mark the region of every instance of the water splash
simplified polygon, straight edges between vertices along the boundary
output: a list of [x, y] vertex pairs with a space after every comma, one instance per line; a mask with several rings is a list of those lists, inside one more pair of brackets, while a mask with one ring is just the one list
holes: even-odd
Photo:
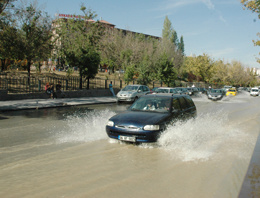
[[107, 109], [106, 110], [98, 111], [85, 112], [81, 113], [76, 112], [72, 115], [68, 116], [66, 120], [63, 121], [63, 126], [62, 128], [57, 135], [56, 139], [57, 139], [58, 143], [73, 142], [87, 142], [94, 141], [107, 138], [107, 135], [105, 131], [105, 127], [107, 123], [108, 118], [112, 117], [116, 113]]
[[243, 132], [235, 126], [227, 125], [228, 121], [227, 117], [223, 111], [221, 111], [214, 113], [210, 113], [199, 115], [196, 119], [188, 120], [186, 123], [178, 122], [173, 126], [170, 126], [161, 136], [158, 141], [158, 145], [163, 149], [169, 151], [170, 155], [176, 158], [178, 158], [184, 161], [207, 160], [211, 158], [220, 156], [228, 150], [229, 154], [239, 155], [242, 149], [241, 144], [238, 140], [243, 140], [247, 142], [248, 135]]

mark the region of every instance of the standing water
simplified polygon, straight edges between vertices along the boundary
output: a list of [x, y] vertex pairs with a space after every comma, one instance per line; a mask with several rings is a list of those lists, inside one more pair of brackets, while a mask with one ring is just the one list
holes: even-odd
[[130, 105], [93, 105], [78, 107], [6, 112], [0, 113], [0, 197], [104, 197], [108, 198], [121, 197], [197, 197], [201, 198], [216, 197], [237, 197], [248, 167], [259, 131], [260, 99], [251, 97], [246, 92], [234, 97], [225, 97], [220, 101], [215, 102], [208, 100], [205, 96], [194, 98], [198, 113], [197, 118], [184, 123], [178, 122], [168, 128], [161, 136], [157, 143], [136, 145], [113, 140], [108, 138], [105, 131], [105, 126], [109, 117], [123, 111]]

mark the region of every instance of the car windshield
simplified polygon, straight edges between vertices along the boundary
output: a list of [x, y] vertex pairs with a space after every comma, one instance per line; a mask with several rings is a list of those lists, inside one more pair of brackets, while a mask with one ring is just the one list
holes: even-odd
[[130, 85], [126, 86], [126, 87], [121, 90], [123, 91], [134, 91], [138, 89], [138, 86], [131, 86]]
[[258, 92], [258, 89], [250, 89], [254, 92]]
[[235, 92], [235, 90], [230, 89], [229, 92]]
[[156, 92], [161, 93], [169, 93], [169, 89], [164, 89], [160, 88], [156, 90], [158, 91]]
[[166, 98], [164, 97], [160, 98], [158, 97], [154, 98], [146, 97], [142, 97], [134, 103], [129, 109], [129, 110], [134, 111], [147, 111], [160, 112], [164, 113], [169, 112], [170, 108], [171, 100], [171, 98]]
[[214, 89], [210, 91], [212, 92], [210, 93], [222, 93], [222, 90]]

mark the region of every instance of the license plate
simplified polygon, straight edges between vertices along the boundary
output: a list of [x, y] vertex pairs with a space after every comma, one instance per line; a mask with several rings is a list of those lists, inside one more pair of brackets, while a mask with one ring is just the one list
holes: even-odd
[[128, 136], [119, 136], [119, 140], [132, 142], [136, 142], [136, 137]]

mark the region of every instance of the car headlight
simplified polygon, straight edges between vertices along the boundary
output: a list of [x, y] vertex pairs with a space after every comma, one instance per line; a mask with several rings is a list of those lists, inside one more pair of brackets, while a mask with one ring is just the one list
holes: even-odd
[[145, 125], [144, 128], [144, 130], [148, 130], [152, 131], [155, 130], [159, 130], [160, 128], [160, 126], [158, 125]]
[[210, 94], [207, 96], [211, 98], [212, 97]]
[[216, 97], [221, 97], [221, 95], [219, 95]]
[[109, 126], [113, 127], [114, 126], [114, 122], [109, 120], [107, 124]]

